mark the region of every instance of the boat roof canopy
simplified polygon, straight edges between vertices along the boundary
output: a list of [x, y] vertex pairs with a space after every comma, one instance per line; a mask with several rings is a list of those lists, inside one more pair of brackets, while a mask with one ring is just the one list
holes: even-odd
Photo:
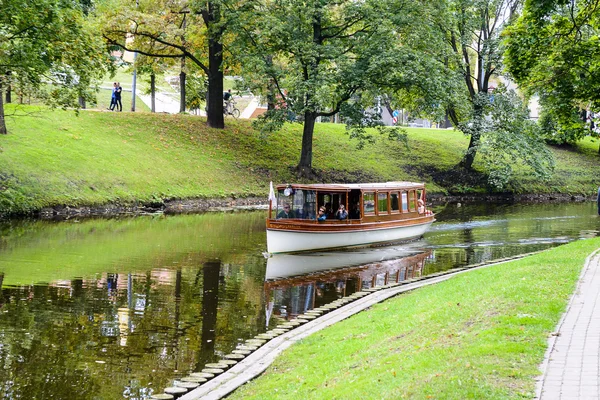
[[321, 191], [340, 191], [355, 190], [357, 189], [362, 191], [391, 190], [424, 189], [424, 183], [408, 182], [398, 182], [372, 183], [344, 184], [281, 184], [277, 185], [277, 190], [283, 190], [288, 187], [292, 187], [294, 189], [312, 190]]

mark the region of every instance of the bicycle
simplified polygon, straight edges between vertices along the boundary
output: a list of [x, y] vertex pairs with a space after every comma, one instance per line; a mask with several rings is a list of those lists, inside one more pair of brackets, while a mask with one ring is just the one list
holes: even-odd
[[235, 107], [235, 102], [232, 97], [231, 99], [224, 102], [224, 115], [230, 115], [237, 119], [240, 115], [240, 110]]

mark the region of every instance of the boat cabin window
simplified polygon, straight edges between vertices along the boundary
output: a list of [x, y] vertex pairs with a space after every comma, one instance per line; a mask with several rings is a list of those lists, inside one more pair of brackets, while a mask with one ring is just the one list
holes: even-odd
[[293, 189], [287, 188], [278, 191], [277, 202], [277, 206], [275, 210], [273, 210], [275, 214], [275, 218], [280, 219], [294, 218], [299, 219], [316, 219], [316, 192], [312, 190]]
[[398, 193], [394, 192], [390, 193], [390, 201], [391, 211], [392, 213], [396, 213], [399, 212], [399, 198]]
[[412, 211], [416, 211], [416, 192], [413, 190], [412, 189], [409, 193], [409, 210]]
[[384, 214], [388, 214], [388, 194], [387, 192], [383, 193], [382, 192], [378, 193], [378, 199], [377, 203], [378, 207], [378, 214], [380, 215]]
[[319, 191], [317, 195], [318, 202], [317, 200], [318, 207], [325, 207], [326, 211], [327, 219], [333, 219], [340, 205], [344, 205], [345, 208], [348, 208], [347, 199], [347, 192], [323, 192]]
[[361, 219], [361, 210], [360, 206], [361, 194], [360, 190], [351, 190], [349, 194], [349, 201], [348, 205], [349, 219]]
[[403, 212], [408, 212], [408, 196], [407, 192], [403, 192], [405, 191], [401, 192], [402, 211]]
[[375, 193], [373, 192], [365, 192], [363, 195], [363, 215], [369, 215], [369, 214], [373, 215], [375, 212]]

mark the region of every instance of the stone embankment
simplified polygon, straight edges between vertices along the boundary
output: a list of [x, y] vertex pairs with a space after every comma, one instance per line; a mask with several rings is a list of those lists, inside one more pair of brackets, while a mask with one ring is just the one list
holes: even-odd
[[[266, 209], [268, 205], [267, 197], [263, 197], [204, 199], [187, 199], [158, 201], [150, 203], [139, 203], [125, 204], [113, 203], [96, 206], [62, 206], [48, 207], [31, 214], [31, 216], [42, 219], [65, 219], [77, 217], [91, 217], [102, 216], [109, 217], [123, 215], [139, 215], [159, 213], [170, 214], [200, 213], [204, 212]], [[590, 196], [563, 194], [527, 194], [523, 195], [505, 194], [497, 194], [483, 195], [479, 194], [465, 195], [446, 195], [430, 194], [427, 198], [427, 204], [431, 206], [458, 203], [464, 204], [485, 202], [490, 203], [536, 203], [596, 201], [596, 196]], [[0, 210], [0, 217], [4, 214]]]

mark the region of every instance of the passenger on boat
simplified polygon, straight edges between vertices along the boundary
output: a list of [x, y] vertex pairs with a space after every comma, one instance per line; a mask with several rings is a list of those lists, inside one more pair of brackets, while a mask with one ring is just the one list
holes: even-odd
[[321, 207], [319, 208], [318, 217], [318, 221], [325, 221], [327, 218], [326, 211], [325, 207]]
[[341, 204], [340, 205], [335, 215], [337, 219], [342, 220], [343, 220], [347, 219], [348, 215], [348, 213], [345, 209], [345, 206]]
[[424, 201], [422, 199], [418, 199], [417, 204], [418, 204], [418, 208], [417, 209], [419, 214], [424, 214], [425, 212], [425, 208]]
[[277, 217], [278, 219], [289, 218], [295, 218], [295, 214], [293, 210], [290, 209], [290, 205], [286, 203], [283, 206], [283, 210], [279, 213]]

